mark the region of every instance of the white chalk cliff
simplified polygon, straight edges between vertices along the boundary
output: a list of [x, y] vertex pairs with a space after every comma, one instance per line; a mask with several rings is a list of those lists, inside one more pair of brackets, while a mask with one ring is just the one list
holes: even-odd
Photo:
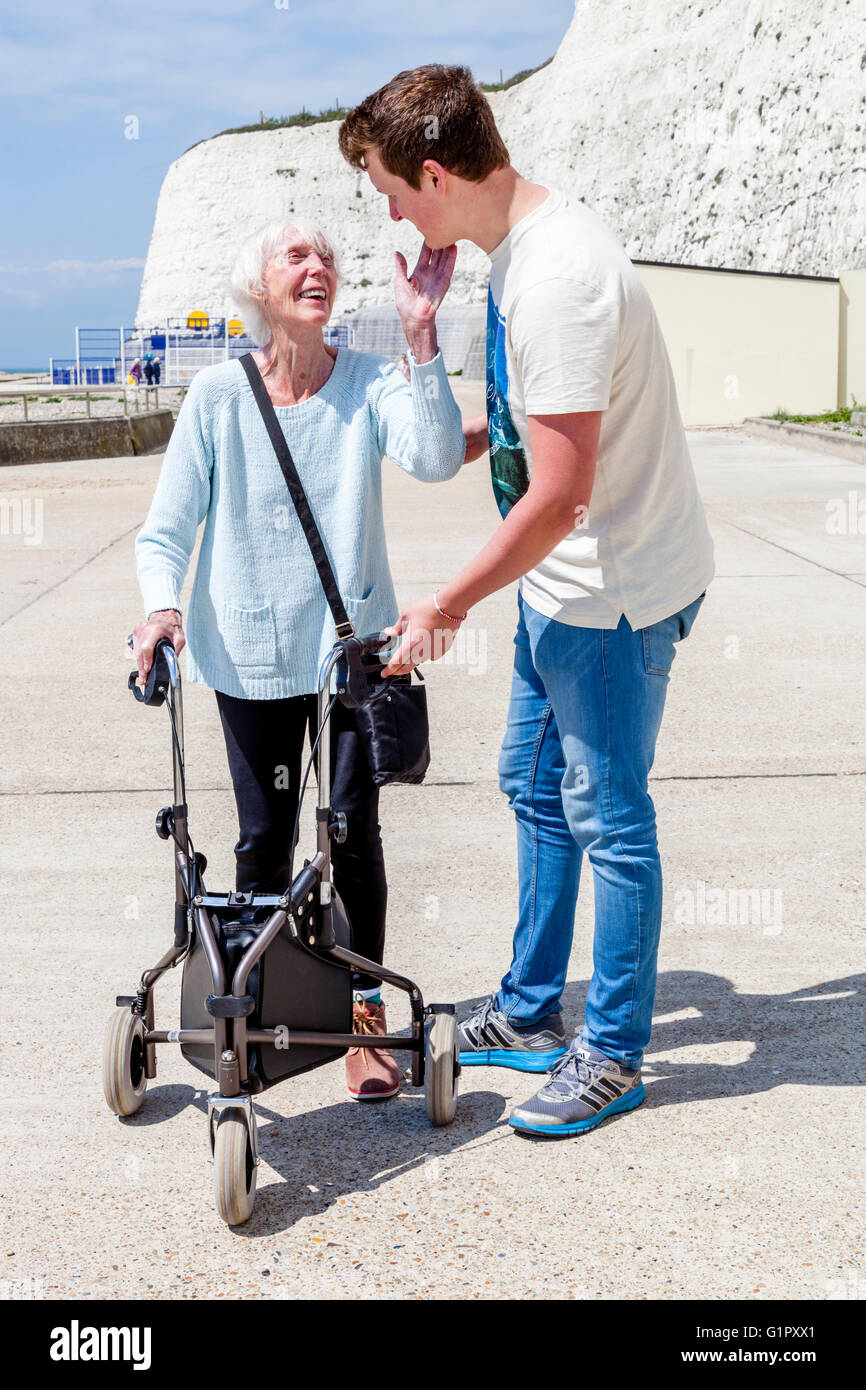
[[[578, 0], [573, 20], [552, 63], [510, 90], [489, 97], [515, 167], [530, 178], [560, 187], [592, 206], [612, 226], [633, 260], [825, 276], [866, 265], [866, 0], [667, 0], [663, 6], [628, 0]], [[411, 225], [390, 223], [385, 200], [339, 154], [336, 122], [218, 137], [193, 147], [171, 166], [162, 185], [141, 289], [137, 325], [147, 329], [197, 308], [218, 316], [231, 307], [226, 280], [239, 242], [264, 221], [295, 212], [328, 228], [341, 255], [344, 276], [335, 311], [390, 302], [394, 249], [417, 250], [419, 236]], [[448, 300], [454, 305], [481, 302], [485, 292], [488, 258], [464, 241]]]

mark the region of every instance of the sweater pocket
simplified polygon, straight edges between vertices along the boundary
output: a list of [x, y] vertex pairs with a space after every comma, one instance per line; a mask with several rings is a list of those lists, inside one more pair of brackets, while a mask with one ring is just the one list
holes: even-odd
[[357, 636], [364, 637], [371, 635], [366, 629], [365, 624], [367, 620], [365, 612], [373, 593], [372, 585], [362, 596], [356, 597], [349, 595], [345, 595], [343, 600], [347, 615], [355, 630]]
[[238, 608], [228, 603], [223, 604], [223, 639], [228, 656], [234, 665], [240, 667], [274, 667], [277, 659], [276, 625], [273, 610], [270, 604], [251, 609]]

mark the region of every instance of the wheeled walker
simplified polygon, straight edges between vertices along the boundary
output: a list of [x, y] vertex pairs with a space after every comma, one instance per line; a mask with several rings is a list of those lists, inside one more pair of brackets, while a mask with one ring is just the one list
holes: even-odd
[[[144, 1102], [147, 1082], [156, 1076], [156, 1049], [159, 1044], [178, 1044], [187, 1061], [216, 1081], [217, 1089], [208, 1096], [208, 1138], [218, 1214], [232, 1226], [247, 1221], [253, 1209], [259, 1160], [253, 1096], [282, 1080], [343, 1056], [350, 1046], [410, 1050], [412, 1085], [425, 1087], [428, 1116], [434, 1125], [446, 1125], [454, 1119], [459, 1071], [456, 1021], [452, 1004], [425, 1005], [420, 990], [411, 980], [352, 952], [348, 918], [331, 881], [330, 842], [346, 837], [345, 817], [330, 808], [330, 714], [337, 697], [358, 704], [367, 696], [364, 659], [386, 645], [383, 637], [351, 637], [337, 642], [319, 671], [317, 733], [300, 793], [297, 826], [310, 766], [317, 751], [316, 852], [293, 877], [285, 895], [207, 891], [204, 881], [206, 858], [191, 845], [185, 784], [181, 678], [177, 656], [167, 638], [159, 641], [143, 692], [131, 671], [128, 685], [140, 703], [167, 706], [172, 734], [173, 803], [156, 814], [156, 834], [173, 843], [175, 880], [174, 943], [153, 968], [143, 972], [136, 994], [118, 996], [105, 1041], [103, 1079], [107, 1106], [120, 1117], [134, 1114]], [[352, 1033], [352, 971], [364, 972], [407, 993], [411, 1011], [411, 1036]], [[163, 973], [183, 963], [180, 1027], [166, 1030], [154, 1028], [153, 989]], [[336, 673], [337, 694], [330, 693], [332, 672]]]

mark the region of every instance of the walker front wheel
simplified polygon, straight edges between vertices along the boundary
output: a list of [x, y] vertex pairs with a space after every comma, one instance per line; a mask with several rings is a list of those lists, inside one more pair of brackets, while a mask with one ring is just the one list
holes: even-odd
[[436, 1013], [427, 1039], [425, 1065], [425, 1093], [428, 1117], [435, 1126], [449, 1125], [454, 1120], [457, 1098], [459, 1069], [456, 1020], [453, 1014]]
[[139, 1109], [145, 1097], [146, 1086], [145, 1063], [145, 1029], [143, 1019], [126, 1007], [118, 1007], [110, 1020], [105, 1039], [103, 1058], [103, 1088], [106, 1101], [112, 1112], [119, 1116], [129, 1116]]
[[251, 1216], [255, 1200], [257, 1170], [250, 1135], [245, 1116], [236, 1108], [225, 1108], [218, 1116], [215, 1130], [213, 1159], [216, 1203], [219, 1216], [230, 1226], [241, 1225]]

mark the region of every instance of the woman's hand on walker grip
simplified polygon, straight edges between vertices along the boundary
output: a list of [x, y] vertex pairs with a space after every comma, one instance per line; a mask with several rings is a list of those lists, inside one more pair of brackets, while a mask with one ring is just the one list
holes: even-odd
[[152, 664], [155, 646], [161, 638], [169, 638], [176, 653], [180, 653], [186, 644], [179, 612], [175, 610], [159, 610], [135, 624], [132, 632], [133, 642], [133, 652], [137, 663], [139, 682], [143, 687]]

